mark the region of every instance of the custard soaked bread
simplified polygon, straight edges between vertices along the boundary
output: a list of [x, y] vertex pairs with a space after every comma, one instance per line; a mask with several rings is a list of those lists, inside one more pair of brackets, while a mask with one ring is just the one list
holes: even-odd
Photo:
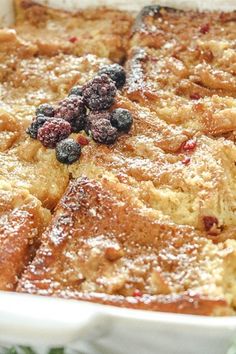
[[210, 13], [202, 13], [190, 11], [185, 12], [156, 6], [151, 6], [145, 8], [137, 18], [131, 42], [130, 58], [127, 64], [129, 75], [127, 86], [127, 96], [156, 112], [160, 118], [169, 123], [175, 124], [211, 136], [221, 136], [225, 134], [230, 134], [235, 131], [236, 98], [235, 38], [236, 40], [235, 13], [224, 14], [216, 12]]
[[190, 133], [169, 125], [159, 119], [147, 109], [143, 108], [119, 96], [117, 106], [129, 109], [134, 118], [134, 125], [129, 134], [121, 136], [113, 146], [98, 145], [87, 137], [89, 143], [83, 149], [80, 161], [67, 168], [73, 177], [84, 175], [90, 177], [73, 182], [59, 204], [50, 226], [42, 237], [42, 244], [33, 262], [25, 272], [18, 286], [18, 291], [34, 294], [49, 295], [93, 301], [121, 306], [154, 310], [201, 314], [231, 314], [235, 305], [234, 283], [235, 279], [235, 214], [234, 189], [236, 148], [233, 143], [223, 138], [216, 140], [203, 136], [192, 137]]
[[14, 189], [9, 183], [0, 181], [1, 190], [0, 191], [0, 290], [7, 290], [9, 291], [14, 289], [21, 274], [28, 262], [32, 259], [39, 244], [41, 233], [50, 220], [50, 214], [48, 210], [44, 209], [36, 198], [32, 197], [29, 193], [22, 189]]
[[88, 55], [81, 57], [60, 54], [50, 58], [36, 56], [37, 49], [34, 45], [23, 40], [18, 36], [14, 30], [2, 29], [0, 33], [0, 88], [1, 92], [0, 111], [0, 181], [9, 181], [14, 188], [24, 188], [41, 201], [44, 206], [52, 210], [56, 205], [66, 189], [69, 179], [68, 168], [57, 162], [54, 150], [47, 150], [37, 142], [29, 138], [25, 131], [35, 115], [36, 108], [41, 104], [49, 102], [58, 102], [65, 96], [76, 83], [84, 83], [90, 78], [103, 66], [109, 63], [108, 59], [100, 59], [92, 55]]
[[[15, 287], [16, 280], [29, 260], [34, 257], [18, 282], [17, 291], [85, 300], [136, 308], [161, 311], [213, 315], [234, 314], [236, 305], [235, 278], [236, 251], [235, 234], [236, 226], [235, 205], [236, 149], [234, 142], [235, 120], [235, 14], [184, 12], [156, 6], [145, 8], [137, 18], [130, 41], [128, 39], [133, 16], [120, 11], [104, 9], [89, 9], [73, 14], [18, 0], [16, 4], [17, 21], [15, 29], [0, 31], [0, 54], [1, 116], [3, 122], [0, 128], [3, 139], [0, 148], [0, 185], [8, 183], [10, 191], [19, 199], [22, 193], [35, 201], [43, 219], [42, 225], [48, 224], [48, 214], [41, 206], [48, 208], [53, 213], [52, 222], [40, 238], [41, 229], [37, 230], [33, 250], [39, 245], [35, 258], [30, 247], [23, 248], [18, 261], [11, 266], [13, 276], [4, 282], [3, 288]], [[110, 65], [112, 61], [121, 61], [127, 56], [126, 71], [118, 65]], [[14, 213], [15, 206], [13, 202], [8, 209]], [[26, 201], [26, 196], [21, 204], [28, 205]], [[128, 78], [122, 91], [126, 74]], [[11, 225], [10, 215], [6, 225]]]
[[232, 312], [230, 307], [235, 299], [227, 282], [231, 274], [232, 263], [228, 265], [229, 258], [235, 265], [236, 245], [235, 241], [216, 245], [189, 226], [179, 226], [160, 219], [158, 215], [151, 209], [139, 206], [131, 199], [129, 191], [120, 195], [116, 182], [104, 179], [102, 184], [85, 178], [72, 182], [57, 208], [51, 225], [44, 234], [42, 244], [34, 260], [19, 282], [17, 290], [33, 294], [50, 295], [98, 302], [143, 309], [203, 314], [228, 314]]
[[50, 58], [43, 56], [37, 56], [37, 49], [35, 45], [25, 41], [19, 36], [15, 30], [3, 29], [0, 32], [0, 80], [1, 98], [0, 107], [14, 117], [21, 124], [23, 133], [28, 126], [29, 126], [36, 109], [40, 104], [49, 102], [52, 103], [62, 99], [78, 81], [82, 84], [94, 75], [103, 66], [109, 63], [109, 60], [105, 58], [100, 59], [92, 55], [79, 56], [58, 54]]
[[61, 52], [80, 56], [88, 54], [94, 54], [100, 57], [110, 58], [114, 61], [119, 62], [125, 58], [131, 26], [133, 22], [133, 18], [131, 14], [117, 10], [102, 8], [90, 9], [82, 10], [74, 14], [54, 9], [39, 5], [30, 0], [15, 0], [16, 10], [16, 30], [23, 38], [36, 44], [40, 54], [53, 55]]
[[214, 140], [205, 136], [192, 137], [189, 132], [166, 124], [159, 119], [147, 109], [141, 108], [136, 104], [120, 98], [119, 107], [128, 108], [134, 118], [134, 125], [129, 135], [122, 136], [114, 146], [97, 145], [91, 141], [83, 150], [80, 162], [69, 167], [70, 172], [76, 177], [84, 175], [94, 179], [99, 179], [106, 176], [119, 184], [121, 188], [136, 198], [137, 202], [158, 212], [159, 217], [174, 223], [190, 225], [201, 230], [206, 230], [205, 222], [209, 216], [217, 218], [220, 235], [229, 228], [236, 226], [235, 203], [236, 190], [234, 184], [236, 173], [235, 161], [236, 157], [236, 147], [232, 142], [225, 139]]

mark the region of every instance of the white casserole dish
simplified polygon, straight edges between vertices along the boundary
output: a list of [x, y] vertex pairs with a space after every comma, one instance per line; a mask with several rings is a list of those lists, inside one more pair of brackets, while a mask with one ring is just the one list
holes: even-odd
[[[93, 354], [236, 354], [236, 349], [233, 344], [236, 339], [236, 317], [212, 318], [200, 316], [182, 315], [139, 311], [70, 300], [55, 299], [19, 294], [0, 292], [0, 353], [11, 353], [7, 348], [14, 346], [31, 346], [36, 353], [49, 353], [49, 348], [64, 347], [68, 353]], [[218, 9], [231, 10], [236, 9], [236, 0], [221, 1], [217, 0], [213, 2], [196, 0], [165, 1], [135, 0], [131, 4], [124, 0], [117, 1], [107, 0], [89, 0], [79, 2], [75, 0], [41, 0], [40, 2], [46, 2], [53, 6], [69, 9], [74, 9], [80, 7], [99, 5], [111, 5], [124, 9], [138, 10], [141, 6], [152, 3], [187, 8]], [[12, 4], [10, 0], [0, 0], [0, 16], [5, 24], [13, 22]], [[24, 353], [23, 348], [17, 347], [17, 353]]]

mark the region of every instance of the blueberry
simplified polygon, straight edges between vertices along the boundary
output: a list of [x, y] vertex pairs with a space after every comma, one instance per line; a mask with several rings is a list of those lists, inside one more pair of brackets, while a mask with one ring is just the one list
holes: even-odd
[[41, 104], [36, 110], [36, 116], [40, 115], [44, 115], [48, 117], [53, 117], [55, 112], [54, 111], [54, 107], [52, 105], [45, 103], [46, 104]]
[[65, 164], [71, 164], [77, 161], [79, 158], [81, 154], [81, 145], [72, 139], [65, 139], [57, 144], [56, 149], [56, 157], [59, 162]]
[[126, 73], [123, 67], [118, 64], [111, 64], [113, 65], [108, 65], [101, 68], [101, 70], [97, 73], [100, 75], [105, 74], [107, 75], [114, 81], [117, 88], [117, 89], [121, 89], [125, 84], [126, 80]]
[[133, 121], [132, 115], [131, 114], [128, 110], [120, 108], [119, 108], [115, 110], [114, 110], [111, 115], [111, 124], [119, 131], [128, 133], [131, 128]]
[[38, 130], [43, 126], [45, 122], [52, 118], [50, 118], [45, 116], [41, 114], [40, 114], [33, 120], [31, 124], [26, 131], [26, 132], [31, 138], [36, 139], [37, 139]]

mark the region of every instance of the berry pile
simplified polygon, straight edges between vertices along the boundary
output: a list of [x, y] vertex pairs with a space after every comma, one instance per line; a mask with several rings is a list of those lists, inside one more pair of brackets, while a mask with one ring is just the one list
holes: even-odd
[[46, 148], [56, 149], [56, 157], [59, 162], [66, 164], [71, 164], [78, 160], [81, 154], [81, 146], [87, 145], [86, 137], [81, 136], [75, 141], [69, 138], [70, 133], [78, 133], [83, 130], [97, 143], [109, 145], [115, 143], [119, 135], [123, 133], [128, 133], [131, 128], [133, 121], [132, 115], [128, 110], [120, 108], [110, 111], [111, 107], [115, 102], [115, 97], [118, 89], [120, 89], [124, 86], [126, 79], [126, 74], [124, 68], [117, 64], [104, 66], [99, 72], [97, 76], [83, 86], [74, 86], [69, 93], [68, 97], [58, 103], [55, 107], [49, 104], [42, 104], [36, 110], [36, 116], [27, 130], [27, 133], [31, 138], [39, 140]]

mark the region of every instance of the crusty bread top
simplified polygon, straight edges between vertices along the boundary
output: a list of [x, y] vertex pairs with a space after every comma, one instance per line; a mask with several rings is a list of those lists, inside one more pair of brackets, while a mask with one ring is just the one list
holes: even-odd
[[[134, 204], [128, 193], [121, 196], [114, 182], [112, 191], [111, 181], [103, 180], [102, 184], [86, 179], [82, 179], [71, 183], [65, 195], [62, 199], [57, 209], [52, 223], [43, 237], [42, 244], [34, 260], [22, 277], [18, 286], [18, 291], [25, 291], [33, 294], [50, 295], [94, 300], [120, 305], [127, 306], [158, 310], [163, 309], [179, 312], [211, 314], [223, 308], [225, 314], [231, 312], [227, 306], [225, 291], [223, 282], [225, 262], [232, 252], [214, 244], [192, 228], [158, 220], [154, 212]], [[140, 299], [131, 300], [138, 288], [143, 297], [139, 294]], [[171, 298], [170, 294], [177, 294]]]
[[72, 87], [79, 81], [83, 84], [96, 74], [99, 68], [110, 61], [105, 58], [99, 58], [90, 54], [81, 57], [59, 54], [52, 57], [38, 56], [37, 48], [33, 43], [24, 41], [14, 30], [2, 29], [0, 33], [0, 88], [1, 92], [0, 115], [0, 181], [9, 180], [14, 188], [24, 188], [41, 201], [44, 206], [52, 210], [56, 205], [66, 189], [69, 179], [69, 173], [66, 166], [61, 165], [56, 159], [54, 150], [47, 150], [37, 141], [31, 139], [25, 132], [35, 115], [36, 106], [48, 102], [52, 103], [57, 102], [64, 98]]
[[95, 9], [91, 8], [73, 13], [54, 9], [37, 4], [30, 0], [15, 0], [16, 18], [16, 27], [17, 31], [23, 38], [36, 44], [40, 54], [53, 55], [63, 52], [67, 54], [73, 54], [80, 56], [90, 53], [100, 57], [109, 58], [116, 62], [120, 62], [125, 58], [129, 35], [131, 26], [133, 22], [133, 16], [127, 12], [99, 7]]
[[14, 189], [6, 182], [0, 182], [1, 189], [0, 194], [0, 290], [13, 290], [15, 287], [19, 277], [29, 261], [30, 261], [35, 253], [36, 244], [38, 246], [39, 242], [39, 238], [42, 232], [47, 225], [50, 219], [50, 213], [41, 207], [39, 201], [24, 190]]
[[[107, 60], [88, 55], [77, 58], [88, 51], [120, 61], [124, 54], [128, 55], [127, 71], [128, 77], [126, 89], [118, 94], [115, 106], [130, 109], [134, 119], [133, 130], [119, 138], [117, 143], [111, 146], [97, 145], [88, 137], [89, 143], [83, 150], [80, 161], [68, 167], [58, 164], [53, 151], [42, 148], [39, 143], [28, 139], [24, 142], [25, 134], [15, 137], [18, 146], [10, 142], [1, 154], [0, 181], [8, 178], [12, 188], [22, 185], [52, 210], [65, 190], [69, 177], [74, 179], [57, 207], [51, 224], [43, 236], [42, 243], [34, 259], [19, 282], [18, 291], [73, 298], [138, 308], [200, 314], [228, 314], [233, 312], [236, 305], [234, 280], [236, 248], [235, 235], [235, 173], [236, 149], [234, 143], [235, 119], [235, 69], [234, 64], [235, 14], [185, 12], [157, 7], [146, 8], [139, 16], [133, 29], [129, 53], [127, 43], [132, 18], [127, 14], [103, 9], [98, 11], [86, 10], [74, 15], [34, 4], [30, 1], [18, 1], [17, 35], [13, 30], [4, 34], [13, 45], [8, 45], [3, 33], [4, 50], [0, 54], [4, 109], [11, 126], [24, 126], [36, 106], [44, 101], [52, 103], [64, 97], [75, 83], [84, 84]], [[94, 24], [94, 38], [87, 34]], [[206, 224], [209, 219], [215, 220], [211, 229]], [[68, 40], [67, 34], [82, 37]], [[112, 16], [105, 20], [103, 14]]]
[[202, 13], [190, 11], [186, 12], [155, 6], [151, 6], [144, 9], [137, 18], [133, 31], [133, 36], [131, 42], [131, 50], [127, 66], [128, 72], [127, 93], [128, 97], [144, 105], [157, 113], [160, 118], [171, 124], [176, 124], [195, 132], [200, 132], [210, 136], [224, 136], [228, 134], [233, 140], [236, 126], [236, 106], [235, 101], [236, 93], [235, 62], [236, 58], [234, 49], [236, 34], [235, 19], [236, 13]]

